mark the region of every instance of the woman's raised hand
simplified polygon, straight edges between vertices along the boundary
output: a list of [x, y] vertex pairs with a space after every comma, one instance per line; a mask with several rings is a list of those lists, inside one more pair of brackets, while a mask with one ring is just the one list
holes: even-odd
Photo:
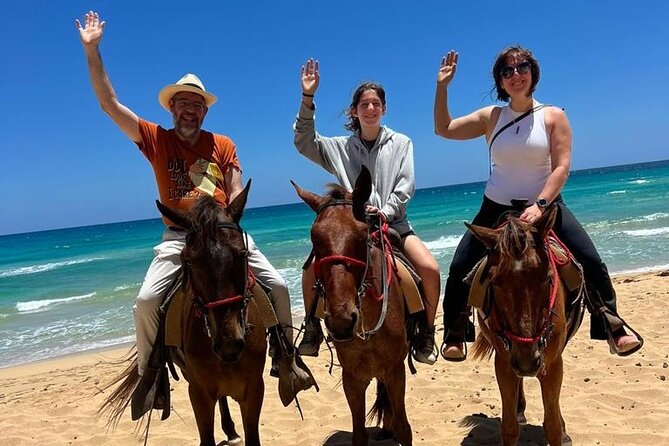
[[102, 37], [104, 28], [106, 21], [100, 21], [98, 13], [93, 11], [90, 11], [84, 15], [84, 23], [83, 27], [81, 23], [77, 18], [75, 21], [75, 25], [79, 32], [81, 40], [83, 45], [98, 45]]
[[319, 64], [317, 60], [311, 58], [307, 60], [306, 64], [301, 67], [301, 81], [302, 93], [308, 95], [314, 95], [318, 87], [319, 83]]
[[453, 50], [451, 50], [442, 58], [439, 71], [437, 77], [437, 83], [442, 86], [446, 87], [451, 82], [454, 77], [456, 71], [458, 59], [459, 54]]

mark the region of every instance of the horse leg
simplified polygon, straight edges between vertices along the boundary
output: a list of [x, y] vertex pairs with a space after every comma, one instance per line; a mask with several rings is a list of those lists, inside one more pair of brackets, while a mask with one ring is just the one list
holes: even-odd
[[545, 375], [539, 375], [544, 409], [544, 430], [548, 443], [552, 446], [558, 446], [564, 444], [570, 444], [571, 441], [564, 430], [564, 421], [562, 417], [559, 402], [563, 377], [563, 365], [562, 358], [558, 357], [553, 363], [545, 365]]
[[241, 442], [241, 438], [236, 431], [234, 422], [231, 415], [228, 404], [227, 397], [224, 396], [219, 399], [219, 409], [220, 411], [222, 428], [228, 439], [228, 444], [233, 445]]
[[521, 378], [517, 377], [511, 368], [508, 358], [502, 358], [503, 355], [495, 354], [495, 367], [496, 377], [502, 400], [502, 414], [501, 433], [503, 446], [516, 446], [519, 435], [519, 427], [517, 415], [519, 390]]
[[188, 388], [189, 396], [195, 417], [200, 438], [200, 446], [216, 446], [214, 435], [214, 413], [216, 401], [208, 396], [205, 390], [190, 384]]
[[342, 375], [343, 379], [343, 386], [346, 398], [348, 402], [352, 418], [352, 446], [368, 446], [368, 438], [365, 427], [365, 392], [370, 380], [365, 381], [357, 379], [354, 375], [344, 368]]
[[527, 421], [525, 414], [526, 405], [526, 401], [524, 392], [523, 379], [520, 379], [519, 382], [518, 394], [517, 413], [517, 420], [520, 425], [526, 425]]
[[392, 415], [392, 422], [391, 426], [395, 439], [404, 446], [412, 446], [412, 431], [407, 416], [405, 404], [405, 391], [406, 379], [404, 361], [397, 364], [389, 375], [391, 378], [386, 384], [386, 388], [390, 404], [390, 411]]
[[264, 396], [264, 381], [261, 375], [256, 384], [250, 383], [247, 386], [247, 395], [244, 401], [240, 402], [240, 408], [245, 437], [244, 446], [260, 446], [259, 427], [259, 422]]

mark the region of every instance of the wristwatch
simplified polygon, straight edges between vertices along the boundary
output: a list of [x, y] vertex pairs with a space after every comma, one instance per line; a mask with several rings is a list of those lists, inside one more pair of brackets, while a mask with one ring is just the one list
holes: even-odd
[[537, 206], [543, 210], [545, 210], [549, 204], [549, 202], [544, 198], [538, 198], [535, 203], [537, 204]]

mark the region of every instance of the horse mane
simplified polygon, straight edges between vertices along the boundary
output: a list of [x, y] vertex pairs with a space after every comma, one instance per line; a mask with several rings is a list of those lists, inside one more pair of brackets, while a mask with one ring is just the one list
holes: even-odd
[[345, 199], [349, 193], [346, 188], [338, 184], [330, 183], [326, 185], [327, 190], [326, 191], [326, 196], [333, 199]]
[[531, 258], [526, 260], [531, 260], [534, 264], [538, 264], [539, 260], [532, 248], [534, 244], [534, 237], [532, 236], [537, 230], [528, 223], [522, 221], [517, 217], [513, 216], [509, 216], [507, 221], [503, 228], [497, 247], [500, 257], [499, 267], [496, 274], [501, 274], [506, 271], [513, 261], [524, 257], [529, 254]]
[[195, 205], [191, 209], [188, 215], [192, 226], [190, 232], [200, 234], [204, 240], [216, 240], [218, 232], [219, 213], [223, 208], [210, 196], [205, 196], [197, 201]]

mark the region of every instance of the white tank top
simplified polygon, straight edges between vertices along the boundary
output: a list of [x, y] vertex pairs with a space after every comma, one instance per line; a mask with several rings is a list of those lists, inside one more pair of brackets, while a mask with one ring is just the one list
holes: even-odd
[[[545, 108], [541, 108], [505, 130], [497, 136], [491, 148], [492, 172], [486, 184], [485, 195], [490, 199], [500, 204], [510, 205], [512, 199], [525, 199], [531, 203], [537, 200], [551, 172], [550, 145], [549, 135], [546, 130], [544, 118], [544, 112]], [[492, 135], [505, 125], [524, 113], [515, 112], [508, 105], [501, 109], [500, 115]], [[535, 100], [534, 106], [539, 105]]]

